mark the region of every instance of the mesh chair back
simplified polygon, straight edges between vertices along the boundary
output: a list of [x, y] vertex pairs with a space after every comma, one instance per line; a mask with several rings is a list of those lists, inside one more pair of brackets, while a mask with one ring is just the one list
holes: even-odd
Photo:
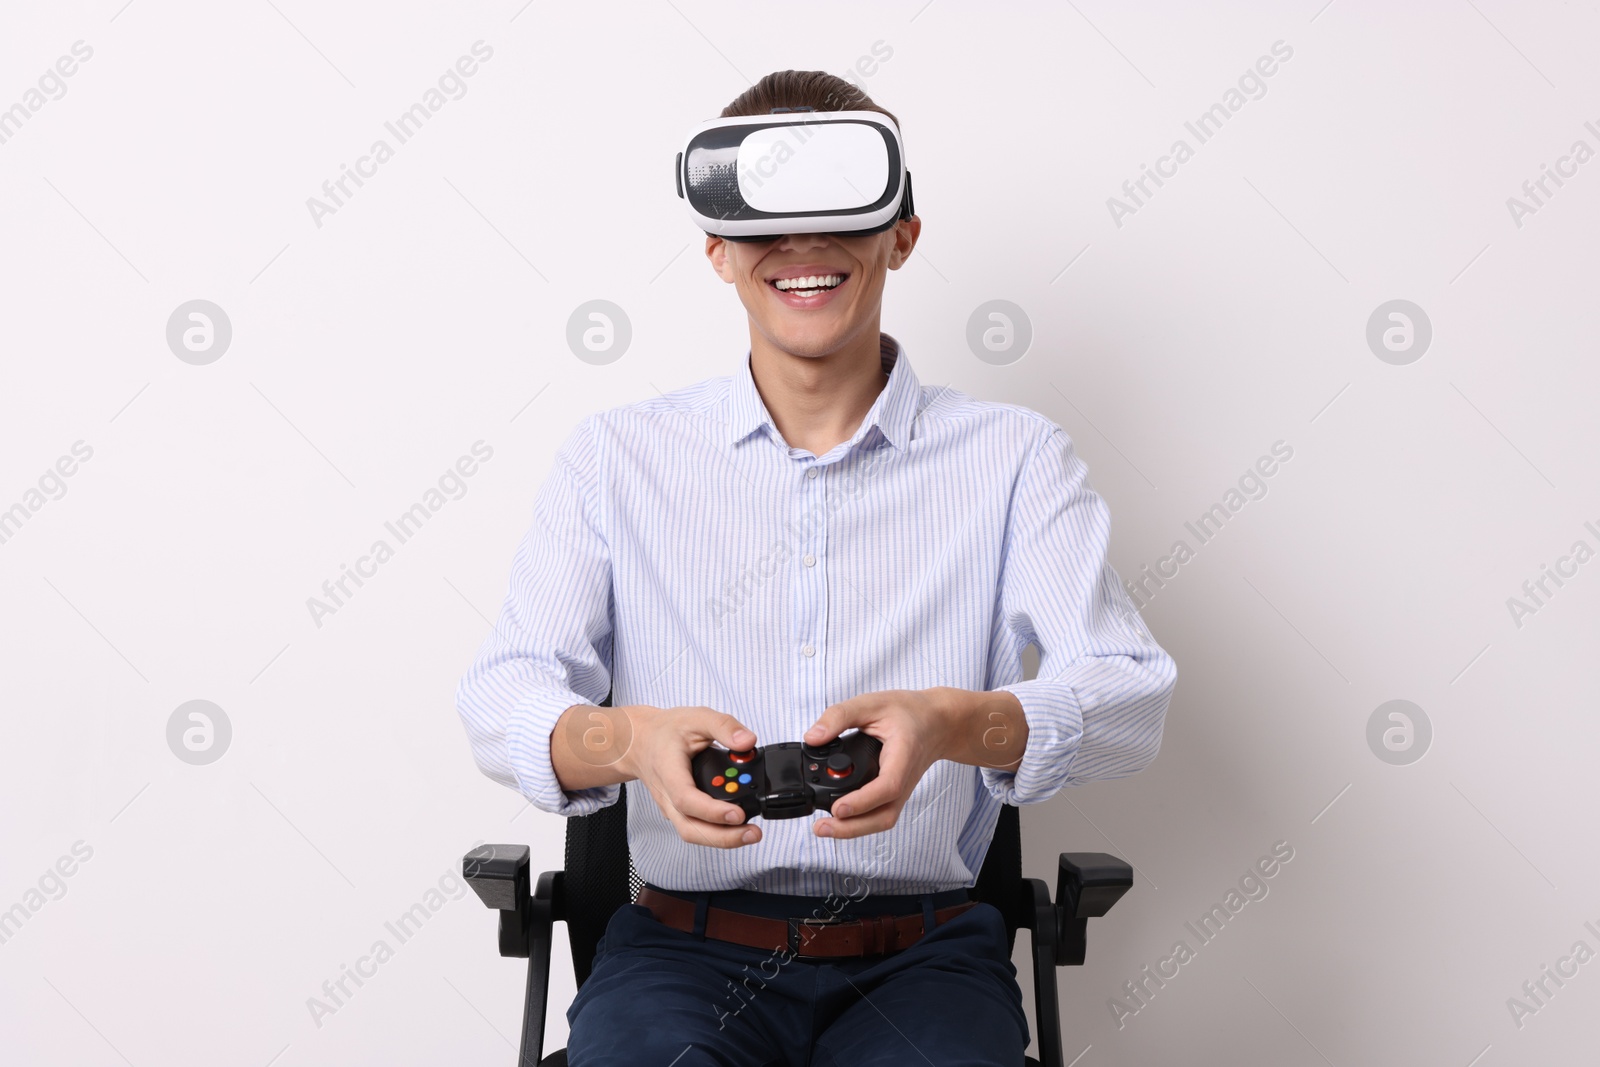
[[1016, 932], [1019, 926], [1032, 924], [1026, 921], [1032, 898], [1025, 899], [1022, 893], [1023, 883], [1019, 810], [1015, 805], [1002, 804], [996, 828], [972, 893], [976, 899], [992, 905], [999, 910], [1004, 920], [1008, 942], [1014, 946]]
[[615, 910], [632, 900], [640, 883], [632, 865], [627, 840], [627, 788], [624, 784], [618, 802], [585, 816], [572, 817], [567, 820], [563, 884], [564, 908], [577, 983], [581, 985], [589, 976], [598, 942]]

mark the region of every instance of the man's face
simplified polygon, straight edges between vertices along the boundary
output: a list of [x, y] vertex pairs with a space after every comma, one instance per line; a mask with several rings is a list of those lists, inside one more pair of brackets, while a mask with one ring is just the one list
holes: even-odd
[[[878, 324], [886, 272], [904, 265], [920, 235], [920, 218], [913, 216], [878, 234], [855, 236], [832, 234], [796, 234], [759, 242], [728, 241], [708, 235], [705, 252], [722, 280], [734, 284], [756, 330], [778, 349], [799, 356], [825, 356], [838, 350], [863, 330]], [[789, 278], [821, 277], [824, 284], [843, 278], [834, 288], [803, 295], [779, 289], [777, 282], [790, 286]]]

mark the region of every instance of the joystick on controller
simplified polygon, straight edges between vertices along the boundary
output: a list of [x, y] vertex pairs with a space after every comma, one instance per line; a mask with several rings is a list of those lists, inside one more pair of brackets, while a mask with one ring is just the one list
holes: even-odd
[[692, 768], [697, 786], [713, 798], [738, 805], [748, 818], [784, 819], [802, 817], [816, 810], [831, 811], [834, 800], [865, 785], [877, 776], [882, 742], [858, 730], [820, 746], [788, 741], [738, 753], [711, 747], [694, 756]]

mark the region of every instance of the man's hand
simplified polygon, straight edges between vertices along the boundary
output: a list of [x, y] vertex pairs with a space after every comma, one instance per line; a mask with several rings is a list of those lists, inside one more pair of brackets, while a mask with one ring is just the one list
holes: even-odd
[[745, 814], [737, 805], [717, 800], [700, 790], [692, 779], [691, 760], [714, 741], [731, 750], [746, 750], [756, 746], [756, 735], [733, 717], [706, 707], [684, 706], [664, 709], [641, 704], [609, 709], [580, 704], [566, 710], [551, 734], [552, 765], [563, 788], [569, 790], [633, 780], [641, 781], [685, 842], [730, 849], [761, 840], [760, 827], [744, 824]]
[[877, 778], [833, 803], [832, 817], [816, 821], [813, 832], [822, 837], [851, 838], [892, 828], [916, 785], [934, 762], [941, 759], [980, 766], [1013, 769], [1022, 758], [1028, 731], [1020, 702], [1009, 691], [973, 692], [944, 686], [921, 690], [887, 690], [860, 695], [829, 707], [802, 739], [810, 745], [824, 744], [853, 726], [883, 742]]

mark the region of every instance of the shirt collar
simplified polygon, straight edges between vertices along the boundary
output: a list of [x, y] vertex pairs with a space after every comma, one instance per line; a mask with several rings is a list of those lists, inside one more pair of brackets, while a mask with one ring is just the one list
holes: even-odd
[[[908, 446], [921, 395], [921, 386], [898, 339], [880, 331], [880, 365], [888, 375], [888, 380], [850, 441], [852, 445], [863, 440], [873, 429], [893, 446], [903, 450]], [[755, 385], [748, 350], [739, 373], [733, 377], [729, 406], [728, 442], [736, 445], [765, 424], [777, 436], [776, 426]]]

